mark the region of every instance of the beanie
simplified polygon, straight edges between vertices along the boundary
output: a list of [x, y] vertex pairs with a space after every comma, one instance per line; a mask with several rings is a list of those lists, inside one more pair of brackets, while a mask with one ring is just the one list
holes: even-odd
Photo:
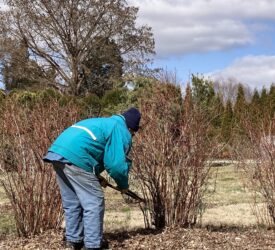
[[141, 117], [141, 115], [138, 109], [132, 107], [123, 113], [121, 114], [124, 116], [126, 123], [127, 127], [130, 128], [136, 132], [137, 132], [139, 128], [139, 124]]

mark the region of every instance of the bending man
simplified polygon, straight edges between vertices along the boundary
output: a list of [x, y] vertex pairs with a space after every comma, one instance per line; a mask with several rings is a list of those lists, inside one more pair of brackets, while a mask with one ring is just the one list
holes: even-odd
[[102, 118], [92, 118], [80, 121], [63, 131], [53, 143], [49, 149], [47, 154], [44, 158], [45, 161], [52, 163], [57, 175], [58, 184], [60, 189], [66, 224], [66, 245], [68, 249], [80, 249], [85, 244], [86, 249], [103, 249], [107, 247], [103, 243], [103, 221], [105, 205], [104, 204], [104, 194], [97, 176], [104, 170], [114, 179], [118, 187], [123, 191], [127, 191], [128, 187], [128, 174], [131, 162], [128, 160], [127, 155], [131, 149], [132, 137], [138, 130], [141, 116], [140, 112], [135, 108], [131, 108], [121, 115], [114, 115], [110, 117]]

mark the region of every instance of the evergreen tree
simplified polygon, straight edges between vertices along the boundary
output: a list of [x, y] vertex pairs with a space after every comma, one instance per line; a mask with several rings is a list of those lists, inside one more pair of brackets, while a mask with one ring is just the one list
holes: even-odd
[[212, 111], [215, 116], [214, 118], [213, 116], [213, 123], [216, 128], [221, 128], [222, 120], [222, 116], [224, 112], [224, 107], [222, 99], [219, 95], [216, 95], [213, 101], [213, 109]]
[[90, 57], [84, 62], [82, 66], [83, 70], [83, 83], [80, 89], [80, 94], [93, 93], [100, 97], [102, 97], [106, 91], [110, 90], [114, 88], [115, 82], [119, 82], [121, 79], [123, 71], [123, 60], [120, 52], [115, 42], [116, 41], [111, 41], [107, 38], [105, 39], [101, 39], [101, 43], [97, 43], [90, 51]]
[[270, 89], [269, 93], [268, 98], [270, 105], [270, 114], [273, 119], [275, 115], [275, 84], [272, 84], [270, 88]]
[[238, 88], [237, 93], [236, 102], [234, 108], [234, 113], [238, 122], [241, 121], [241, 120], [246, 113], [247, 111], [247, 103], [245, 97], [244, 89], [242, 85], [240, 84]]
[[219, 134], [221, 126], [221, 117], [223, 113], [223, 105], [222, 100], [219, 95], [216, 94], [214, 89], [213, 82], [203, 79], [205, 78], [200, 78], [196, 76], [192, 75], [192, 95], [194, 103], [203, 110], [204, 114], [211, 122], [212, 127], [209, 131], [209, 135], [212, 136]]
[[213, 85], [213, 83], [208, 81], [203, 78], [199, 78], [198, 76], [192, 75], [192, 92], [193, 100], [202, 107], [206, 108], [210, 106], [212, 103], [215, 97], [215, 93]]
[[251, 103], [249, 105], [249, 111], [251, 119], [253, 119], [256, 125], [258, 123], [261, 118], [262, 110], [261, 104], [260, 95], [257, 89], [255, 89], [252, 98]]
[[232, 104], [229, 98], [226, 103], [226, 104], [223, 115], [222, 116], [222, 122], [221, 131], [222, 137], [225, 142], [228, 142], [230, 139], [232, 134], [234, 123], [234, 116]]
[[264, 87], [263, 87], [261, 92], [260, 99], [261, 107], [263, 111], [266, 110], [268, 103], [268, 96], [267, 89]]
[[269, 99], [269, 95], [266, 88], [264, 87], [263, 86], [260, 97], [261, 113], [261, 117], [263, 122], [265, 119], [269, 119], [270, 113]]
[[252, 97], [251, 103], [253, 106], [258, 108], [259, 110], [260, 106], [260, 102], [261, 104], [259, 92], [258, 93], [257, 89], [255, 89]]
[[36, 62], [30, 59], [28, 48], [24, 42], [20, 42], [12, 41], [14, 43], [13, 50], [6, 53], [5, 60], [3, 60], [3, 66], [1, 70], [3, 77], [3, 82], [7, 90], [20, 89], [37, 89], [46, 88], [51, 81], [49, 80], [54, 78], [54, 72], [50, 68], [46, 71], [42, 70]]

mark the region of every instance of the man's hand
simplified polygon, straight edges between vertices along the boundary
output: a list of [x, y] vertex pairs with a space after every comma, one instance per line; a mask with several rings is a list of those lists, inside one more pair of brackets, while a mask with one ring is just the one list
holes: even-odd
[[109, 183], [108, 182], [104, 177], [100, 176], [98, 177], [99, 179], [100, 185], [104, 188], [106, 188]]
[[123, 194], [125, 194], [130, 190], [128, 189], [122, 189], [119, 191]]

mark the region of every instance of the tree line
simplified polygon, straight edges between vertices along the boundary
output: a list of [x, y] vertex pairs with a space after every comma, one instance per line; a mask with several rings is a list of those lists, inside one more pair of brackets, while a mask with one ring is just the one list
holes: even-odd
[[[215, 83], [209, 80], [193, 75], [191, 85], [187, 86], [185, 93], [186, 96], [191, 95], [192, 101], [197, 103], [205, 110], [205, 114], [211, 119], [212, 130], [210, 134], [215, 135], [219, 134], [221, 142], [233, 143], [235, 139], [241, 139], [245, 132], [243, 126], [245, 120], [251, 120], [256, 128], [257, 127], [261, 126], [265, 121], [274, 119], [275, 111], [275, 86], [273, 83], [269, 88], [255, 89], [252, 94], [249, 91], [243, 84], [236, 84], [236, 91], [234, 96], [228, 96], [228, 94], [220, 90]], [[269, 127], [266, 127], [266, 132], [275, 134], [275, 131], [268, 131]]]

